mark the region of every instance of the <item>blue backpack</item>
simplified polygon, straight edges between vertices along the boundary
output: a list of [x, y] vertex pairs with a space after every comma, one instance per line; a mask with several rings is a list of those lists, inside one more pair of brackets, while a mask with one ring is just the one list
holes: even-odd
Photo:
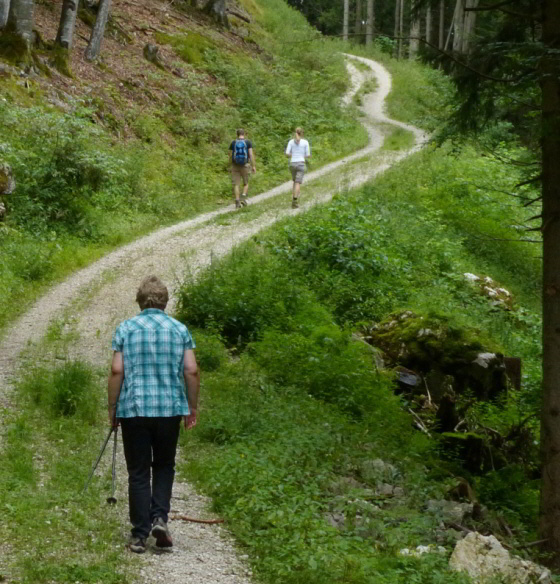
[[237, 139], [234, 145], [232, 159], [235, 164], [240, 165], [245, 165], [248, 161], [248, 151], [247, 146], [245, 140], [241, 140]]

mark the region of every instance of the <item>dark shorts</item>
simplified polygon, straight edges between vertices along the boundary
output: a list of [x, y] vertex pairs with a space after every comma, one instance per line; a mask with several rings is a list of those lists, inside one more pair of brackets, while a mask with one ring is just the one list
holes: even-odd
[[290, 168], [291, 172], [293, 181], [297, 183], [302, 183], [305, 172], [305, 164], [306, 163], [302, 162], [291, 163]]

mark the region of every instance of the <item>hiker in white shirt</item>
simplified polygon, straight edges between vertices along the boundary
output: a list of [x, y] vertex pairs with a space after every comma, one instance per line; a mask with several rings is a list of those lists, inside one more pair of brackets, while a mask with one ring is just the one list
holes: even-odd
[[311, 153], [309, 144], [307, 140], [303, 139], [303, 129], [298, 127], [295, 131], [295, 138], [290, 140], [285, 151], [285, 155], [291, 158], [290, 163], [290, 168], [293, 180], [292, 203], [292, 208], [299, 208], [299, 202], [300, 189], [305, 172], [305, 160], [311, 157]]

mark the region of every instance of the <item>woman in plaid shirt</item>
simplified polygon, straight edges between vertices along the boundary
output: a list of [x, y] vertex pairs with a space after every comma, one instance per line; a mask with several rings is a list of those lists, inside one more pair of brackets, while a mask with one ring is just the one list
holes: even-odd
[[199, 373], [194, 353], [195, 344], [186, 326], [164, 313], [168, 300], [168, 289], [156, 276], [149, 276], [142, 281], [135, 297], [142, 313], [118, 325], [112, 343], [113, 355], [108, 384], [109, 423], [114, 426], [121, 424], [124, 450], [129, 478], [129, 508], [132, 527], [129, 548], [136, 553], [144, 553], [146, 546], [146, 540], [150, 533], [155, 537], [157, 548], [170, 548], [173, 544], [167, 525], [174, 475], [176, 448], [182, 419], [187, 430], [195, 425], [200, 382]]

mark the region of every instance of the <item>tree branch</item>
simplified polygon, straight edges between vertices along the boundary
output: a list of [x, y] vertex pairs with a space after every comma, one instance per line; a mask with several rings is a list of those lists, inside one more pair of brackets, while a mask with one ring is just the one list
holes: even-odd
[[505, 0], [492, 5], [485, 5], [474, 7], [464, 7], [463, 9], [465, 12], [470, 11], [488, 11], [497, 9], [510, 4], [512, 4], [517, 0]]
[[522, 206], [527, 207], [528, 207], [533, 204], [541, 200], [542, 200], [542, 195], [539, 196], [529, 201]]

